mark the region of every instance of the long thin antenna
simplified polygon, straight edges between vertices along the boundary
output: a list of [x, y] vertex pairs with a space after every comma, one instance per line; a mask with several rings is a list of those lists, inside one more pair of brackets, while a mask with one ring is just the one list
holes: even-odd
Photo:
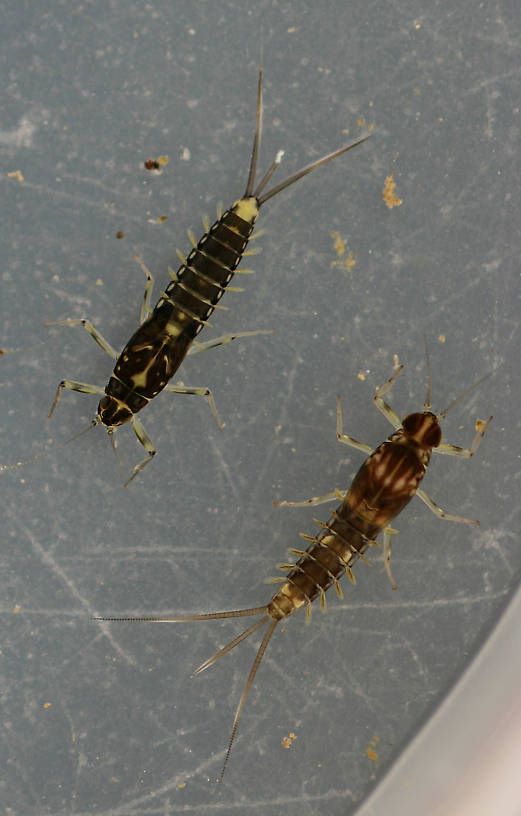
[[424, 411], [430, 411], [431, 407], [431, 377], [430, 358], [427, 344], [427, 340], [424, 335], [424, 339], [426, 362], [426, 396], [424, 404]]
[[257, 653], [242, 693], [236, 712], [227, 751], [219, 780], [221, 783], [223, 778], [241, 717], [245, 702], [254, 680], [256, 674], [269, 642], [279, 621], [273, 620], [266, 632]]
[[88, 426], [83, 429], [79, 432], [68, 439], [58, 447], [62, 447], [77, 439], [84, 434], [101, 423], [101, 418], [97, 417], [91, 421]]
[[266, 615], [253, 624], [202, 664], [194, 671], [194, 675], [197, 675], [215, 663], [218, 659], [226, 654], [230, 651], [237, 645], [264, 625], [270, 617]]
[[249, 616], [265, 613], [267, 608], [265, 605], [260, 607], [238, 610], [200, 614], [176, 616], [151, 616], [135, 617], [123, 616], [117, 617], [95, 616], [91, 619], [93, 620], [116, 622], [150, 622], [159, 623], [201, 621]]
[[253, 192], [253, 196], [258, 199], [260, 193], [264, 188], [267, 184], [278, 167], [284, 154], [284, 150], [279, 150], [272, 164]]
[[480, 379], [467, 389], [449, 404], [449, 406], [441, 412], [437, 414], [437, 419], [443, 419], [452, 408], [477, 388], [487, 379], [494, 373], [489, 371], [489, 373], [480, 378]]
[[280, 164], [284, 151], [279, 151], [270, 167], [254, 191], [255, 179], [261, 142], [263, 109], [262, 100], [262, 87], [263, 71], [261, 54], [261, 64], [259, 69], [257, 93], [256, 122], [248, 178], [244, 198], [256, 197], [259, 207], [268, 200], [300, 179], [325, 164], [369, 139], [372, 134], [366, 134], [354, 142], [339, 149], [309, 164], [259, 198], [260, 194], [265, 187]]
[[21, 461], [11, 464], [0, 464], [0, 472], [7, 470], [14, 469], [36, 462], [36, 461], [49, 455], [55, 450], [59, 450], [99, 424], [101, 420], [97, 418], [88, 423], [90, 424], [68, 439], [56, 445], [53, 444], [50, 449], [46, 450], [41, 453], [35, 455], [30, 459]]
[[249, 172], [246, 189], [244, 197], [250, 197], [252, 194], [256, 172], [262, 131], [262, 76], [263, 72], [262, 63], [259, 69], [257, 96], [256, 123]]
[[315, 161], [298, 171], [287, 179], [263, 195], [258, 201], [259, 207], [268, 200], [300, 179], [339, 156], [368, 140], [372, 134], [366, 134], [352, 143], [341, 148]]
[[[178, 616], [117, 617], [94, 617], [92, 620], [116, 622], [178, 622], [201, 621], [249, 616], [261, 614], [261, 618], [250, 626], [222, 648], [195, 670], [194, 674], [200, 673], [209, 667], [269, 621], [270, 616], [267, 612], [267, 605], [260, 607], [231, 611]], [[222, 782], [245, 703], [262, 659], [272, 635], [279, 621], [275, 619], [270, 624], [259, 647], [239, 701], [224, 762], [219, 779]]]

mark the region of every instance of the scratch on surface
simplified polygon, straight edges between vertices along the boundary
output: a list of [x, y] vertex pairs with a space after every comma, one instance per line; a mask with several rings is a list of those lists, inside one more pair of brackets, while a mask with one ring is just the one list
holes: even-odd
[[432, 599], [417, 601], [405, 601], [373, 602], [349, 603], [335, 604], [332, 610], [339, 610], [343, 612], [350, 612], [363, 609], [407, 609], [424, 608], [431, 609], [443, 607], [451, 607], [472, 604], [479, 604], [502, 599], [508, 595], [508, 588], [494, 593], [483, 593], [474, 595], [470, 597], [457, 597]]
[[512, 539], [515, 537], [500, 528], [493, 528], [482, 532], [481, 537], [485, 548], [489, 548], [493, 550], [498, 558], [499, 557], [507, 570], [509, 575], [512, 575], [514, 571], [505, 551], [502, 545], [502, 538]]
[[71, 173], [64, 172], [60, 173], [60, 178], [69, 180], [94, 186], [106, 192], [110, 195], [111, 201], [114, 196], [114, 186], [106, 184], [96, 177], [82, 176]]
[[[107, 810], [105, 814], [100, 814], [100, 816], [128, 816], [132, 811], [140, 816], [146, 812], [151, 813], [163, 813], [165, 809], [158, 810], [143, 810], [143, 805], [161, 796], [177, 790], [177, 786], [181, 783], [186, 782], [195, 777], [205, 774], [209, 768], [214, 767], [217, 762], [219, 766], [224, 759], [226, 752], [223, 750], [201, 764], [191, 772], [182, 772], [174, 775], [168, 782], [154, 790], [142, 796], [137, 797], [118, 807]], [[192, 808], [199, 811], [204, 809], [203, 805]]]
[[[483, 195], [482, 190], [486, 189], [489, 171], [489, 167], [484, 164], [478, 166], [475, 172], [469, 179], [467, 183], [461, 185], [459, 193], [452, 196], [450, 200], [441, 206], [440, 211], [441, 215], [448, 221], [454, 217], [454, 212], [460, 213], [466, 210], [471, 199], [474, 191], [476, 200], [480, 201]], [[475, 225], [469, 222], [471, 226], [477, 229]]]
[[230, 488], [235, 499], [239, 502], [239, 498], [235, 483], [232, 477], [232, 472], [218, 445], [216, 443], [213, 436], [209, 435], [209, 440], [215, 456], [230, 486]]
[[287, 405], [291, 402], [293, 394], [297, 370], [299, 365], [302, 361], [302, 359], [297, 353], [294, 359], [292, 368], [289, 372], [287, 380], [287, 389], [283, 396], [279, 413], [278, 420], [275, 424], [280, 424], [284, 426], [287, 422]]
[[[232, 811], [245, 812], [249, 811], [260, 812], [269, 807], [273, 808], [278, 807], [282, 813], [287, 805], [298, 804], [301, 808], [304, 804], [321, 803], [343, 800], [354, 802], [356, 797], [351, 789], [337, 790], [330, 789], [323, 793], [314, 795], [306, 793], [292, 796], [278, 796], [272, 799], [253, 800], [240, 797], [235, 801], [212, 801], [205, 803], [173, 805], [169, 801], [169, 807], [166, 811], [164, 804], [158, 803], [156, 807], [143, 807], [148, 802], [160, 796], [176, 790], [178, 784], [187, 781], [196, 773], [203, 773], [207, 763], [192, 774], [179, 774], [175, 779], [147, 795], [132, 800], [127, 804], [99, 812], [98, 816], [148, 816], [171, 816], [176, 813], [199, 813], [222, 812], [227, 813]], [[75, 816], [91, 816], [91, 812], [82, 811]]]
[[118, 209], [115, 205], [109, 207], [106, 201], [93, 200], [81, 195], [71, 193], [42, 184], [26, 181], [20, 183], [22, 186], [43, 194], [46, 197], [52, 197], [85, 206], [91, 207], [99, 211], [109, 212], [113, 215], [125, 218], [126, 222], [132, 222], [138, 224], [142, 224], [142, 217], [133, 214], [125, 209]]
[[487, 88], [498, 83], [501, 80], [519, 77], [520, 71], [518, 67], [516, 68], [497, 75], [487, 77], [481, 80], [470, 87], [462, 94], [462, 98], [465, 96], [474, 94], [484, 88]]
[[352, 671], [348, 669], [346, 674], [347, 684], [350, 692], [361, 700], [364, 701], [366, 706], [369, 711], [374, 709], [375, 702], [372, 695], [368, 692], [365, 682], [361, 683], [357, 678], [357, 677]]
[[[74, 583], [50, 554], [43, 548], [34, 535], [19, 518], [14, 517], [13, 520], [16, 525], [19, 526], [31, 544], [34, 551], [45, 565], [51, 570], [51, 572], [63, 582], [71, 594], [85, 610], [90, 617], [94, 617], [96, 612], [82, 595]], [[132, 655], [126, 652], [119, 644], [113, 636], [110, 628], [107, 626], [101, 629], [117, 653], [130, 665], [135, 666], [136, 662]]]

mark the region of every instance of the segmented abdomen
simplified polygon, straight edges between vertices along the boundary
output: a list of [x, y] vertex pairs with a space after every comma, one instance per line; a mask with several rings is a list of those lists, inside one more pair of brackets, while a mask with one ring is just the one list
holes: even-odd
[[177, 279], [172, 281], [167, 288], [163, 297], [157, 302], [156, 309], [162, 309], [166, 304], [170, 309], [169, 323], [176, 326], [193, 339], [208, 319], [224, 292], [245, 250], [255, 222], [247, 221], [237, 215], [234, 208], [225, 212], [222, 216], [199, 241], [177, 272]]
[[285, 582], [268, 606], [268, 613], [277, 620], [286, 616], [305, 604], [309, 607], [319, 594], [324, 605], [326, 591], [333, 584], [341, 594], [338, 582], [344, 572], [354, 581], [351, 568], [385, 527], [400, 513], [413, 497], [425, 472], [425, 467], [416, 448], [403, 444], [403, 434], [397, 432], [376, 449], [361, 466], [344, 498], [343, 502], [333, 513], [327, 524], [320, 523], [324, 530], [312, 540], [306, 552], [289, 572]]
[[226, 212], [203, 236], [176, 273], [176, 279], [171, 282], [151, 313], [130, 339], [118, 359], [110, 382], [105, 390], [107, 395], [119, 397], [135, 413], [162, 390], [182, 363], [194, 338], [205, 324], [225, 290], [245, 250], [254, 225], [258, 208], [254, 200], [248, 211], [253, 214], [248, 222], [235, 212], [247, 200], [243, 199]]
[[381, 529], [373, 524], [369, 523], [353, 512], [345, 500], [335, 511], [321, 532], [315, 537], [305, 553], [288, 573], [285, 582], [268, 605], [268, 613], [276, 620], [287, 616], [305, 604], [309, 607], [319, 594], [323, 603], [325, 602], [325, 592], [334, 584], [340, 592], [338, 582], [346, 572], [351, 581], [354, 581], [351, 569], [360, 556], [362, 556]]

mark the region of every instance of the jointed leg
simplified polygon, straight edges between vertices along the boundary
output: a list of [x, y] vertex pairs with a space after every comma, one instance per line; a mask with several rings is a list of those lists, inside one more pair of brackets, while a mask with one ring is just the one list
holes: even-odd
[[103, 387], [69, 380], [62, 380], [58, 386], [55, 397], [50, 410], [47, 416], [47, 419], [51, 417], [62, 395], [63, 389], [71, 390], [89, 394], [98, 394], [103, 395], [105, 392]]
[[389, 392], [404, 366], [400, 365], [395, 370], [393, 374], [383, 386], [377, 387], [373, 401], [376, 407], [393, 426], [396, 430], [401, 427], [401, 422], [399, 418], [393, 410], [382, 397]]
[[145, 289], [143, 300], [140, 311], [140, 324], [142, 324], [152, 311], [151, 299], [154, 282], [153, 276], [143, 262], [138, 254], [135, 254], [134, 258], [141, 267], [147, 279]]
[[416, 494], [436, 516], [443, 520], [471, 524], [479, 524], [478, 520], [471, 519], [454, 515], [448, 514], [440, 507], [421, 489], [417, 489]]
[[143, 446], [147, 452], [147, 458], [139, 464], [135, 466], [131, 476], [125, 484], [124, 486], [127, 487], [152, 459], [156, 455], [156, 450], [150, 438], [146, 432], [140, 420], [135, 416], [132, 417], [132, 425], [135, 433], [139, 441]]
[[384, 540], [383, 544], [384, 550], [384, 556], [385, 568], [393, 590], [397, 590], [398, 587], [392, 575], [390, 566], [391, 552], [391, 539], [392, 535], [396, 535], [398, 531], [388, 527], [384, 529]]
[[372, 448], [366, 444], [358, 441], [344, 433], [342, 429], [342, 422], [341, 399], [340, 395], [337, 395], [337, 437], [338, 441], [354, 448], [368, 453], [372, 452]]
[[203, 342], [194, 341], [194, 342], [187, 355], [193, 355], [201, 352], [210, 349], [229, 343], [238, 338], [254, 336], [264, 334], [273, 334], [275, 330], [255, 330], [253, 331], [238, 332], [232, 334], [224, 335], [209, 341]]
[[[296, 502], [286, 501], [279, 501], [275, 502], [275, 506], [289, 506], [293, 507], [306, 506], [314, 506], [328, 502], [337, 499], [342, 502], [345, 494], [337, 489], [323, 495]], [[368, 453], [372, 451], [371, 447], [343, 433], [342, 425], [341, 398], [339, 394], [337, 397], [337, 437], [338, 441], [362, 451]]]
[[290, 501], [278, 501], [274, 502], [275, 506], [304, 507], [302, 506], [314, 506], [335, 500], [343, 501], [344, 497], [344, 493], [336, 489], [329, 493], [304, 500], [296, 502]]
[[476, 430], [477, 432], [470, 448], [464, 448], [446, 443], [442, 443], [438, 447], [433, 449], [433, 452], [441, 454], [457, 456], [463, 458], [471, 458], [476, 452], [493, 417], [491, 416], [487, 421], [477, 420], [476, 425]]
[[208, 401], [211, 409], [216, 419], [218, 425], [221, 430], [225, 427], [225, 423], [221, 421], [215, 404], [212, 392], [209, 388], [201, 387], [195, 387], [195, 388], [180, 386], [166, 386], [164, 390], [171, 393], [194, 395], [199, 395], [205, 397]]
[[91, 322], [84, 318], [79, 319], [67, 319], [59, 321], [55, 321], [45, 322], [44, 325], [49, 326], [73, 326], [80, 325], [84, 327], [85, 329], [108, 355], [114, 359], [118, 358], [119, 354], [105, 338], [101, 334]]

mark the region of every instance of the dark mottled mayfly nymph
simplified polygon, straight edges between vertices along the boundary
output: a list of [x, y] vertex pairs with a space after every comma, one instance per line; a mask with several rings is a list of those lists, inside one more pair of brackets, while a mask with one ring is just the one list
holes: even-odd
[[267, 331], [239, 332], [202, 343], [194, 342], [214, 310], [220, 308], [219, 301], [226, 290], [242, 291], [229, 285], [234, 273], [252, 271], [236, 269], [244, 256], [257, 252], [247, 248], [261, 206], [268, 200], [314, 170], [369, 139], [368, 134], [306, 166], [267, 192], [261, 194], [280, 163], [283, 153], [279, 152], [262, 180], [255, 187], [255, 180], [261, 136], [262, 104], [262, 69], [258, 81], [256, 124], [248, 180], [244, 195], [211, 226], [205, 221], [206, 232], [199, 241], [189, 232], [192, 248], [187, 258], [178, 252], [182, 264], [176, 272], [169, 269], [172, 279], [155, 306], [150, 305], [154, 279], [137, 257], [147, 277], [144, 300], [141, 308], [140, 325], [120, 354], [105, 339], [91, 322], [85, 319], [68, 319], [45, 324], [65, 326], [82, 325], [96, 341], [116, 362], [112, 375], [106, 387], [68, 380], [60, 381], [49, 415], [53, 413], [64, 389], [91, 394], [102, 394], [96, 418], [89, 427], [101, 424], [106, 426], [114, 447], [113, 430], [126, 422], [131, 422], [137, 436], [147, 453], [146, 459], [135, 467], [127, 485], [140, 472], [157, 452], [137, 415], [161, 390], [177, 393], [201, 395], [207, 399], [218, 423], [222, 427], [210, 389], [167, 385], [187, 355], [230, 342], [239, 337], [271, 333]]
[[305, 605], [308, 620], [313, 602], [319, 597], [322, 610], [326, 608], [326, 591], [333, 585], [339, 597], [343, 597], [339, 580], [345, 573], [351, 582], [356, 583], [352, 569], [359, 559], [367, 561], [364, 554], [380, 533], [384, 532], [384, 553], [385, 567], [393, 589], [398, 589], [390, 571], [391, 536], [397, 532], [389, 526], [416, 494], [440, 519], [477, 525], [478, 521], [445, 513], [419, 486], [424, 476], [433, 452], [469, 458], [475, 454], [491, 420], [476, 422], [476, 434], [471, 447], [467, 449], [442, 442], [440, 421], [457, 402], [476, 387], [478, 383], [451, 403], [445, 410], [436, 415], [430, 411], [430, 374], [427, 356], [427, 394], [423, 411], [407, 415], [402, 422], [383, 398], [389, 391], [403, 367], [399, 366], [385, 385], [377, 389], [374, 399], [375, 405], [394, 427], [394, 432], [375, 450], [343, 433], [340, 396], [337, 403], [337, 438], [343, 443], [370, 454], [358, 471], [344, 496], [339, 490], [301, 502], [281, 502], [276, 504], [291, 506], [316, 505], [336, 499], [341, 501], [326, 523], [315, 519], [321, 529], [316, 536], [300, 534], [310, 544], [305, 551], [292, 548], [288, 551], [299, 558], [296, 563], [278, 565], [287, 575], [272, 581], [283, 584], [266, 605], [248, 609], [192, 615], [130, 618], [97, 618], [103, 620], [165, 622], [201, 621], [261, 615], [258, 620], [202, 664], [195, 673], [200, 673], [264, 625], [268, 625], [252, 666], [239, 701], [220, 779], [222, 780], [245, 703], [261, 661], [277, 624]]

